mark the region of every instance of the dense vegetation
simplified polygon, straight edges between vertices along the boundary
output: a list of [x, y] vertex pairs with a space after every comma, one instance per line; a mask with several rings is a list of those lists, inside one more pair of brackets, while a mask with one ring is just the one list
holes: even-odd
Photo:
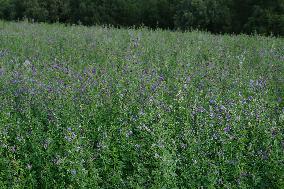
[[284, 39], [253, 36], [222, 36], [199, 32], [183, 33], [178, 32], [106, 28], [102, 27], [93, 27], [38, 24], [0, 22], [0, 188], [156, 188], [284, 188], [284, 48]]
[[86, 25], [101, 24], [110, 24], [116, 26], [137, 26], [144, 25], [152, 28], [156, 27], [174, 29], [199, 29], [211, 31], [217, 33], [239, 33], [243, 32], [248, 33], [252, 33], [257, 32], [261, 34], [267, 34], [284, 35], [284, 0], [79, 0], [18, 0], [0, 0], [0, 18], [11, 20], [15, 20], [25, 18], [33, 19], [36, 21], [55, 22], [74, 23], [81, 23]]

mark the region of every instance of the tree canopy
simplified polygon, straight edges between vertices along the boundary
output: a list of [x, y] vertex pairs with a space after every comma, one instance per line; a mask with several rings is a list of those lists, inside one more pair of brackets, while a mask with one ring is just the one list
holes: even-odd
[[0, 18], [8, 20], [17, 20], [25, 18], [32, 19], [35, 21], [73, 23], [81, 23], [85, 25], [102, 24], [110, 24], [116, 26], [139, 26], [144, 25], [152, 28], [179, 29], [183, 30], [192, 29], [200, 29], [210, 31], [216, 33], [254, 33], [267, 34], [284, 35], [284, 0], [188, 0], [79, 0], [18, 0], [0, 0]]

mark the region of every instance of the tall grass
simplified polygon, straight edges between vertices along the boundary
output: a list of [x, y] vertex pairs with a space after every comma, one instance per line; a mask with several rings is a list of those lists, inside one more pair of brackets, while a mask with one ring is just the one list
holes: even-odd
[[143, 29], [126, 29], [38, 24], [1, 22], [0, 27], [0, 188], [284, 188], [284, 38], [271, 38], [256, 36], [212, 35], [208, 33], [196, 32], [184, 33]]

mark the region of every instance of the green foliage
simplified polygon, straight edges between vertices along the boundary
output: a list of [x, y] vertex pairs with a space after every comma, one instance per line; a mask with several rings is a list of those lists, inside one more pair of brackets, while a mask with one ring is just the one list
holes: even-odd
[[0, 0], [0, 19], [5, 19], [6, 17], [6, 19], [10, 18], [10, 15], [9, 10], [11, 10], [11, 1], [9, 0]]
[[38, 0], [0, 0], [0, 18], [9, 20], [13, 19], [16, 20], [26, 18], [36, 21], [58, 22], [71, 23], [80, 23], [86, 25], [103, 24], [117, 26], [139, 26], [143, 25], [153, 28], [180, 29], [184, 30], [191, 29], [198, 29], [207, 30], [216, 33], [257, 33], [269, 35], [272, 34], [283, 36], [284, 30], [283, 22], [284, 12], [284, 0], [278, 0], [206, 0], [116, 0], [48, 0], [44, 1]]
[[280, 0], [273, 0], [269, 1], [261, 0], [260, 1], [256, 0], [244, 1], [246, 0], [234, 0], [233, 5], [235, 11], [233, 15], [234, 20], [233, 25], [233, 31], [251, 33], [256, 32], [262, 34], [272, 34], [279, 35], [283, 36], [284, 27], [283, 23], [284, 9], [284, 1]]
[[4, 22], [0, 22], [0, 188], [243, 188], [284, 188], [284, 156], [284, 69], [283, 38], [239, 35], [213, 35], [201, 32], [174, 32], [158, 30], [138, 29], [118, 29], [107, 27], [93, 27], [38, 24]]
[[232, 22], [229, 7], [231, 2], [227, 0], [182, 0], [177, 9], [177, 13], [175, 17], [175, 22], [177, 27], [181, 27], [183, 29], [195, 28], [202, 29], [206, 29], [210, 31], [217, 32], [228, 32], [231, 30], [231, 26]]

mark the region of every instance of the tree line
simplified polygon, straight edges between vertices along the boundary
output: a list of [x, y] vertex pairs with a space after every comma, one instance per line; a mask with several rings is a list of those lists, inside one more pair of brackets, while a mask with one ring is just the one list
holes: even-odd
[[8, 20], [17, 20], [25, 18], [32, 19], [39, 22], [49, 22], [80, 23], [85, 25], [102, 24], [108, 24], [116, 26], [145, 26], [153, 28], [176, 29], [186, 30], [191, 29], [197, 29], [210, 31], [216, 33], [254, 33], [265, 34], [284, 35], [284, 0], [0, 0], [0, 18]]

